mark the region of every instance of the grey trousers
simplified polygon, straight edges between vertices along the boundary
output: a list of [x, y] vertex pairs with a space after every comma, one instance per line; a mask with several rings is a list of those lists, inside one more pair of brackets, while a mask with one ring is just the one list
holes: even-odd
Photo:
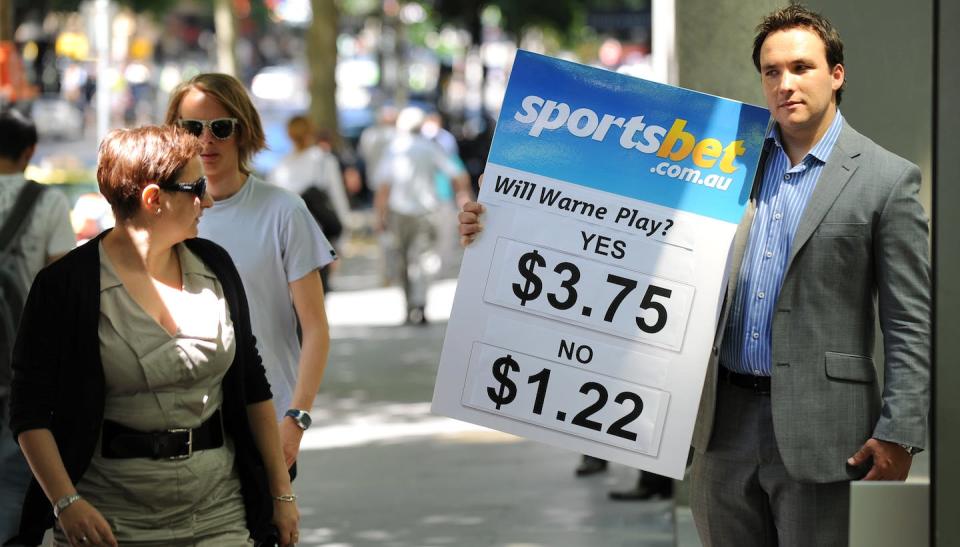
[[807, 547], [845, 546], [848, 542], [849, 510], [849, 482], [825, 483], [809, 483], [796, 481], [789, 476], [778, 451], [774, 434], [769, 394], [763, 395], [721, 382], [718, 391], [718, 401], [713, 434], [708, 451], [694, 455], [690, 478], [690, 503], [698, 533], [704, 547], [747, 547], [756, 546]]
[[396, 266], [403, 288], [408, 311], [417, 307], [425, 307], [427, 290], [430, 279], [428, 269], [425, 264], [426, 254], [433, 249], [436, 239], [436, 230], [429, 215], [410, 216], [391, 212], [388, 221], [388, 225], [394, 236], [397, 254], [396, 258], [397, 262]]

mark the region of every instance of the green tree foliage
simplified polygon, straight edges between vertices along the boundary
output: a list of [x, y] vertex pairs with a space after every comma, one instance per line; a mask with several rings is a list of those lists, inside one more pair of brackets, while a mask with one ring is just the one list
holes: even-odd
[[[111, 0], [114, 4], [127, 7], [137, 13], [148, 13], [157, 16], [163, 15], [172, 9], [178, 4], [178, 0]], [[20, 6], [39, 7], [43, 13], [50, 12], [70, 12], [79, 10], [84, 0], [14, 0], [19, 8]]]
[[481, 14], [487, 6], [496, 6], [501, 12], [503, 29], [518, 39], [529, 26], [540, 26], [554, 29], [564, 35], [568, 35], [576, 30], [575, 23], [581, 21], [588, 4], [587, 0], [551, 0], [547, 2], [540, 0], [433, 0], [433, 13], [444, 23], [460, 24], [471, 33], [474, 43], [479, 43], [481, 39]]

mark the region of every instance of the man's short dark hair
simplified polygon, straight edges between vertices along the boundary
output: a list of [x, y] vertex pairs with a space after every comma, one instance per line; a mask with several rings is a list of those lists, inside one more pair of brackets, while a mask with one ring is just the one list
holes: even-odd
[[[774, 32], [798, 28], [807, 29], [817, 34], [824, 43], [828, 65], [831, 69], [839, 64], [843, 64], [843, 44], [838, 32], [828, 19], [816, 13], [801, 5], [791, 5], [775, 11], [767, 15], [756, 28], [757, 36], [755, 37], [752, 56], [755, 67], [760, 71], [760, 50], [767, 37]], [[836, 104], [840, 104], [843, 90], [846, 82], [836, 92]]]
[[38, 140], [37, 130], [33, 122], [27, 117], [16, 109], [10, 108], [0, 112], [0, 157], [12, 160], [18, 160], [25, 150], [35, 145]]

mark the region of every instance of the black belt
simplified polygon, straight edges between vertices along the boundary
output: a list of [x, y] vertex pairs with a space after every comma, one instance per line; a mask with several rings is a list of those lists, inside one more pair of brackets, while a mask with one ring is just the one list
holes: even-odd
[[750, 390], [758, 394], [770, 394], [771, 390], [769, 376], [759, 376], [736, 373], [723, 366], [720, 366], [720, 380], [730, 384], [742, 388]]
[[195, 450], [211, 449], [221, 447], [224, 441], [219, 408], [212, 416], [197, 428], [190, 429], [186, 428], [149, 432], [139, 431], [110, 420], [104, 420], [102, 435], [102, 457], [111, 459], [128, 458], [177, 459], [189, 458]]

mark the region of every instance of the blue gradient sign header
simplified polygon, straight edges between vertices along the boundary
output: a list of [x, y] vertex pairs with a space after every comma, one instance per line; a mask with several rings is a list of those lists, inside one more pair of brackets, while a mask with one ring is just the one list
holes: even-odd
[[770, 114], [764, 108], [522, 51], [517, 52], [488, 161], [603, 191], [730, 222], [737, 223], [742, 216], [758, 163]]

